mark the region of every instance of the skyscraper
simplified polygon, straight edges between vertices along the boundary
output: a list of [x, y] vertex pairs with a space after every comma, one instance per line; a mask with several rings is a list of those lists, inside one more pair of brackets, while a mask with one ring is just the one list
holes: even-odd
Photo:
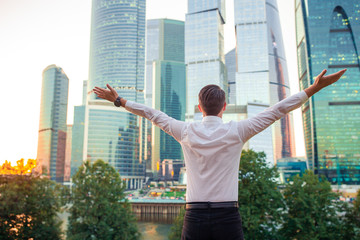
[[227, 71], [228, 87], [228, 96], [227, 103], [230, 104], [236, 104], [236, 86], [235, 82], [236, 70], [236, 49], [234, 48], [225, 55], [225, 62]]
[[67, 125], [66, 140], [66, 148], [65, 152], [64, 171], [64, 182], [70, 182], [71, 166], [71, 155], [72, 137], [72, 126], [74, 125], [69, 124]]
[[38, 170], [50, 176], [50, 179], [59, 182], [63, 182], [65, 162], [66, 136], [67, 127], [66, 123], [68, 98], [68, 90], [69, 80], [62, 68], [55, 65], [50, 65], [44, 69], [42, 76], [42, 83], [41, 98], [40, 113], [39, 134], [38, 141], [37, 160]]
[[[178, 120], [185, 121], [186, 101], [186, 70], [184, 60], [184, 22], [175, 20], [164, 19], [147, 20], [147, 35], [146, 88], [146, 100], [150, 106], [161, 111]], [[182, 152], [180, 144], [172, 137], [167, 134], [156, 127], [152, 126], [151, 136], [152, 142], [151, 156], [152, 162], [151, 167], [152, 171], [156, 171], [157, 162], [161, 162], [166, 159], [182, 159]]]
[[[92, 15], [90, 49], [90, 57], [88, 91], [96, 86], [105, 87], [107, 83], [116, 89], [120, 96], [133, 101], [144, 103], [145, 34], [145, 0], [108, 1], [104, 0], [92, 0]], [[91, 161], [101, 159], [113, 166], [126, 181], [128, 188], [138, 188], [142, 186], [145, 171], [143, 158], [144, 152], [143, 145], [143, 120], [121, 108], [115, 108], [112, 103], [97, 98], [94, 94], [89, 94], [85, 112], [84, 156]]]
[[314, 0], [295, 0], [296, 14], [296, 34], [298, 61], [298, 73], [300, 89], [305, 89], [314, 82], [314, 78], [324, 69], [328, 69], [328, 75], [344, 68], [348, 69], [342, 78], [332, 86], [322, 90], [311, 98], [302, 108], [306, 152], [311, 167], [318, 175], [325, 175], [332, 184], [345, 184], [349, 185], [360, 184], [360, 81], [360, 57], [359, 53], [360, 45], [360, 2], [356, 0], [330, 0], [326, 1]]
[[[236, 105], [246, 105], [249, 103], [255, 103], [265, 105], [273, 105], [290, 95], [289, 81], [285, 56], [278, 10], [276, 0], [234, 0], [236, 39], [236, 56], [237, 70], [235, 78], [236, 92]], [[291, 113], [272, 125], [272, 136], [274, 160], [281, 158], [290, 157], [294, 156], [295, 150]]]
[[71, 151], [70, 174], [70, 179], [76, 173], [83, 162], [84, 159], [86, 159], [86, 154], [84, 157], [84, 142], [85, 120], [85, 109], [87, 101], [88, 91], [87, 86], [88, 80], [83, 80], [83, 88], [82, 105], [78, 106], [74, 106], [74, 112], [73, 123], [71, 131], [72, 132]]
[[188, 0], [188, 13], [186, 14], [185, 29], [185, 61], [187, 68], [187, 101], [186, 120], [190, 120], [194, 118], [194, 110], [198, 102], [198, 94], [202, 87], [209, 84], [215, 84], [220, 86], [227, 93], [228, 84], [226, 78], [224, 48], [224, 29], [223, 24], [225, 24], [225, 0], [206, 0], [200, 1], [192, 0]]

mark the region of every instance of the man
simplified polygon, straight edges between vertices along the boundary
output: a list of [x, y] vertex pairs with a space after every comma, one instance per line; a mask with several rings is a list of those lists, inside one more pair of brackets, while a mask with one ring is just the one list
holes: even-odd
[[107, 85], [108, 89], [95, 87], [94, 92], [101, 98], [114, 102], [115, 106], [122, 107], [132, 113], [146, 118], [172, 136], [181, 144], [184, 155], [185, 164], [187, 171], [186, 212], [183, 226], [182, 239], [243, 239], [242, 226], [237, 204], [238, 198], [238, 172], [242, 148], [246, 141], [272, 124], [291, 111], [299, 107], [314, 94], [323, 88], [337, 81], [345, 73], [346, 69], [324, 77], [326, 70], [316, 77], [314, 84], [303, 91], [283, 100], [252, 118], [236, 122], [222, 123], [222, 115], [226, 108], [225, 93], [221, 88], [215, 85], [208, 85], [201, 89], [199, 96], [199, 109], [203, 114], [203, 122], [184, 122], [173, 119], [162, 112], [134, 102], [121, 98], [111, 86]]

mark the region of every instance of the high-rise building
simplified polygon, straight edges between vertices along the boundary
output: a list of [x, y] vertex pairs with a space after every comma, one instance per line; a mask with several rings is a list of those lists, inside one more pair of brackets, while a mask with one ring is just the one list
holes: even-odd
[[[278, 10], [276, 0], [234, 0], [234, 14], [236, 34], [236, 74], [235, 78], [236, 94], [236, 105], [246, 105], [249, 103], [254, 103], [271, 106], [290, 95], [288, 75]], [[268, 144], [273, 144], [273, 148], [274, 160], [286, 157], [293, 157], [295, 153], [295, 148], [292, 121], [292, 115], [288, 114], [280, 120], [274, 123], [272, 127], [272, 142], [269, 138]]]
[[70, 177], [73, 177], [75, 173], [76, 173], [86, 157], [86, 154], [84, 157], [84, 139], [85, 117], [85, 105], [80, 105], [82, 106], [74, 106], [74, 116], [72, 130], [71, 162], [70, 165]]
[[[178, 120], [185, 121], [186, 101], [186, 70], [184, 60], [184, 22], [175, 20], [164, 19], [147, 20], [147, 45], [146, 78], [146, 102], [152, 107], [161, 111]], [[180, 144], [172, 137], [167, 134], [156, 127], [152, 125], [151, 138], [151, 160], [152, 158], [151, 168], [152, 172], [157, 170], [157, 162], [161, 163], [164, 159], [173, 160], [182, 159], [182, 152]]]
[[70, 181], [71, 165], [71, 155], [72, 137], [72, 126], [74, 125], [69, 124], [67, 125], [66, 140], [66, 144], [64, 170], [64, 182], [68, 182]]
[[83, 88], [82, 105], [78, 106], [74, 106], [74, 113], [73, 124], [71, 130], [72, 134], [71, 139], [75, 139], [71, 141], [71, 151], [70, 172], [70, 179], [76, 173], [86, 157], [84, 150], [84, 145], [85, 113], [85, 109], [87, 101], [88, 93], [87, 84], [88, 80], [83, 80]]
[[66, 123], [68, 99], [68, 90], [69, 80], [62, 68], [55, 65], [50, 65], [44, 69], [42, 76], [41, 104], [40, 107], [40, 117], [38, 143], [37, 156], [37, 160], [38, 170], [50, 177], [50, 179], [62, 183], [64, 178], [65, 153], [66, 143], [66, 135], [67, 127]]
[[190, 120], [194, 119], [194, 113], [195, 109], [198, 104], [198, 94], [202, 87], [209, 84], [215, 84], [221, 87], [227, 93], [228, 86], [225, 67], [224, 44], [224, 34], [225, 14], [225, 0], [204, 0], [200, 1], [194, 0], [188, 0], [188, 13], [186, 14], [185, 29], [185, 61], [187, 68], [187, 101], [186, 120]]
[[[119, 95], [128, 100], [144, 103], [144, 79], [145, 57], [145, 0], [110, 1], [104, 0], [93, 0], [92, 5], [89, 75], [88, 90], [96, 86], [104, 87], [108, 84], [115, 88]], [[144, 129], [143, 125], [144, 121], [139, 117], [128, 112], [122, 108], [115, 108], [112, 103], [97, 98], [95, 94], [89, 94], [85, 111], [84, 152], [83, 157], [92, 161], [100, 159], [112, 165], [126, 181], [128, 188], [138, 188], [142, 186], [145, 172], [145, 165], [143, 160], [144, 152], [143, 145]]]
[[324, 69], [328, 69], [328, 74], [347, 68], [346, 72], [338, 82], [314, 95], [302, 108], [306, 152], [310, 167], [316, 174], [323, 175], [333, 184], [360, 185], [360, 81], [360, 57], [359, 53], [360, 45], [360, 2], [356, 0], [330, 0], [326, 1], [314, 0], [295, 0], [296, 38], [298, 61], [298, 73], [300, 89], [304, 89], [313, 83], [316, 76]]
[[227, 71], [228, 87], [228, 96], [227, 103], [230, 104], [236, 104], [236, 84], [235, 80], [236, 72], [236, 48], [234, 48], [225, 55], [225, 63]]

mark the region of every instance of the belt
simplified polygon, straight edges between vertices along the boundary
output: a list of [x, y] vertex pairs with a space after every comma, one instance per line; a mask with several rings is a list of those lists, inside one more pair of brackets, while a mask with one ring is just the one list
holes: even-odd
[[238, 202], [236, 201], [232, 202], [192, 202], [186, 203], [186, 209], [202, 209], [219, 208], [229, 208], [233, 207], [238, 208]]

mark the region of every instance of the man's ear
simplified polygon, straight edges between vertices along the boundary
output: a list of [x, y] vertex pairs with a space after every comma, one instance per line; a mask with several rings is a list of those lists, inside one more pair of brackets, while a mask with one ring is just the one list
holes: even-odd
[[227, 110], [226, 109], [226, 104], [227, 106], [226, 102], [224, 102], [223, 111]]
[[200, 104], [198, 104], [198, 108], [200, 112], [204, 112], [203, 111], [201, 107]]

